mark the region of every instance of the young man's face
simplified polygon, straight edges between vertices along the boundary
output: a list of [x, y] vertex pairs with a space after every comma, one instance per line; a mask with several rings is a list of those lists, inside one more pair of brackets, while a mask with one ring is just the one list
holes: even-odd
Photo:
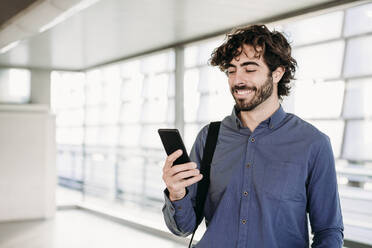
[[257, 56], [257, 54], [253, 47], [249, 45], [243, 45], [243, 52], [237, 57], [232, 60], [227, 71], [228, 80], [231, 92], [236, 102], [236, 106], [242, 111], [249, 111], [255, 108], [270, 97], [273, 93], [273, 88], [274, 86], [272, 77], [269, 69], [263, 60], [263, 56]]

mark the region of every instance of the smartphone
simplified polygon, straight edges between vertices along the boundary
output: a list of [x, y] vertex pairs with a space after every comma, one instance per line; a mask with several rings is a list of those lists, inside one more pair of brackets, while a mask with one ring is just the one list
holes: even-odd
[[173, 165], [176, 165], [190, 162], [190, 160], [180, 134], [178, 130], [176, 129], [157, 129], [166, 152], [168, 156], [177, 150], [180, 149], [183, 151], [182, 155], [173, 162]]

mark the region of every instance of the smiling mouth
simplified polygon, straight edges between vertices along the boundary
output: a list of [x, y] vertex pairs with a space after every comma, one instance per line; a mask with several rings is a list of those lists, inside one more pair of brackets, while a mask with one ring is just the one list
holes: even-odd
[[234, 93], [239, 96], [243, 96], [248, 95], [254, 91], [252, 90], [248, 90], [244, 89], [246, 90], [234, 90]]

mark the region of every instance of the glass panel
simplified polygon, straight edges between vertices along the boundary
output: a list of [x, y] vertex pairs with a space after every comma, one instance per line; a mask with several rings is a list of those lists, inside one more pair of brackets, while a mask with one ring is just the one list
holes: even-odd
[[198, 51], [198, 46], [196, 45], [191, 46], [185, 47], [184, 52], [184, 60], [185, 66], [186, 68], [193, 67], [197, 65]]
[[175, 75], [176, 74], [172, 73], [167, 77], [169, 77], [168, 84], [168, 97], [175, 97]]
[[86, 143], [90, 145], [115, 145], [118, 141], [118, 128], [115, 126], [109, 126], [107, 127], [87, 127], [86, 130]]
[[97, 105], [103, 102], [103, 94], [102, 96], [103, 89], [103, 85], [101, 81], [87, 81], [86, 90], [86, 97], [87, 105]]
[[206, 65], [208, 62], [214, 49], [221, 45], [222, 44], [225, 37], [223, 36], [219, 36], [208, 40], [203, 40], [205, 41], [195, 43], [190, 45], [185, 48], [185, 67], [187, 68], [192, 67], [198, 65]]
[[216, 68], [208, 66], [204, 66], [200, 68], [199, 73], [199, 79], [198, 90], [200, 93], [217, 92], [228, 90], [228, 81], [226, 75]]
[[344, 121], [341, 121], [338, 120], [334, 121], [308, 121], [312, 124], [325, 134], [329, 136], [331, 143], [334, 155], [337, 159], [340, 155], [344, 128]]
[[[107, 66], [87, 72], [87, 83], [85, 87], [87, 99], [80, 97], [82, 103], [87, 105], [78, 109], [85, 112], [85, 123], [81, 112], [79, 118], [69, 112], [60, 116], [61, 124], [74, 123], [85, 124], [85, 133], [82, 131], [80, 137], [81, 142], [85, 134], [86, 162], [86, 200], [89, 196], [114, 197], [116, 192], [122, 198], [143, 202], [146, 198], [160, 202], [163, 187], [160, 173], [156, 167], [161, 153], [163, 159], [164, 152], [157, 131], [159, 127], [173, 128], [175, 117], [175, 89], [174, 66], [174, 51], [168, 51], [125, 62]], [[119, 191], [115, 192], [115, 169], [116, 159], [120, 159], [118, 179]], [[78, 136], [70, 132], [70, 137], [65, 134], [71, 130], [62, 129], [58, 136], [60, 140]], [[145, 191], [145, 177], [152, 175], [158, 172], [156, 180], [147, 180], [147, 191]], [[140, 179], [131, 181], [135, 176], [132, 171], [140, 172]], [[146, 154], [146, 160], [138, 156], [138, 154]]]
[[119, 139], [118, 132], [118, 127], [116, 126], [106, 126], [100, 130], [99, 137], [98, 142], [99, 140], [99, 144], [112, 146], [117, 144]]
[[347, 85], [347, 89], [345, 99], [344, 108], [344, 112], [343, 114], [345, 118], [355, 118], [372, 117], [372, 78], [368, 78], [366, 79], [357, 79], [348, 81]]
[[143, 111], [141, 117], [141, 121], [145, 123], [164, 122], [166, 122], [167, 118], [167, 107], [168, 103], [167, 99], [164, 99], [160, 100], [147, 100], [144, 102], [144, 106]]
[[295, 86], [292, 93], [294, 96], [294, 107], [295, 113], [303, 118], [338, 118], [341, 114], [345, 83], [342, 81], [337, 81], [327, 82], [307, 80], [308, 81], [296, 81]]
[[222, 120], [225, 116], [230, 115], [234, 105], [232, 101], [232, 97], [220, 94], [214, 94], [210, 95], [202, 95], [200, 99], [200, 104], [198, 110], [197, 120], [201, 122], [206, 122], [208, 123], [212, 121], [217, 121]]
[[364, 36], [366, 37], [361, 37], [348, 40], [345, 60], [345, 65], [344, 74], [346, 77], [350, 77], [364, 75], [368, 75], [372, 74], [372, 36]]
[[[83, 153], [84, 131], [85, 105], [85, 84], [86, 78], [85, 73], [76, 72], [54, 71], [51, 74], [51, 85], [50, 89], [51, 99], [51, 108], [55, 114], [56, 118], [56, 132], [57, 154], [56, 158], [58, 181], [58, 185], [74, 190], [82, 191], [83, 185], [83, 166], [85, 163]], [[58, 200], [57, 204], [62, 204], [73, 201], [81, 201], [79, 193], [68, 190], [70, 194], [64, 194], [65, 189], [58, 188], [58, 190], [63, 201]]]
[[166, 117], [165, 122], [170, 123], [174, 123], [175, 121], [175, 100], [173, 97], [172, 99], [168, 99], [167, 109], [166, 113]]
[[354, 35], [368, 32], [372, 31], [372, 4], [367, 4], [359, 6], [346, 10], [345, 21], [345, 25], [344, 32], [345, 36], [350, 36]]
[[[141, 144], [140, 145], [144, 148], [153, 148], [164, 149], [161, 147], [163, 147], [159, 136], [157, 130], [159, 129], [159, 125], [150, 125], [146, 124], [148, 125], [144, 125], [141, 133], [140, 140]], [[167, 125], [163, 125], [165, 126], [161, 126], [161, 128], [167, 128]]]
[[160, 72], [173, 71], [175, 68], [175, 54], [173, 50], [166, 52], [161, 52], [161, 53], [148, 56], [141, 60], [141, 73], [147, 74], [148, 73], [155, 73]]
[[284, 32], [289, 35], [289, 40], [293, 42], [292, 45], [295, 46], [317, 42], [319, 41], [332, 39], [337, 38], [341, 36], [342, 23], [343, 17], [343, 13], [344, 12], [340, 11], [335, 12], [319, 16], [308, 18], [294, 22], [292, 22], [284, 26]]
[[163, 98], [167, 97], [168, 93], [169, 83], [170, 79], [168, 74], [162, 73], [162, 74], [147, 76], [144, 78], [143, 91], [142, 96], [146, 98]]
[[199, 69], [194, 69], [186, 70], [185, 74], [184, 95], [184, 99], [185, 121], [188, 122], [200, 121], [205, 122], [209, 122], [213, 120], [221, 120], [230, 113], [234, 103], [233, 99], [230, 93], [226, 76], [221, 72], [215, 68], [204, 66]]
[[146, 166], [145, 175], [145, 194], [147, 198], [160, 202], [162, 202], [164, 198], [163, 193], [163, 191], [166, 186], [162, 179], [162, 168], [164, 162], [162, 158], [161, 161], [157, 161], [152, 159], [148, 162]]
[[92, 82], [97, 83], [101, 83], [103, 80], [103, 74], [101, 69], [93, 69], [95, 70], [91, 70], [87, 71], [86, 76], [87, 82], [89, 82], [89, 84], [94, 83]]
[[142, 100], [138, 99], [140, 100], [130, 102], [126, 102], [122, 104], [121, 111], [120, 122], [123, 123], [135, 123], [139, 122], [140, 119], [142, 114], [142, 104], [143, 106]]
[[[0, 85], [1, 89], [0, 92], [0, 102], [15, 103], [28, 103], [30, 99], [31, 90], [30, 86], [31, 82], [31, 75], [29, 70], [17, 69], [6, 69], [4, 70], [0, 70]], [[4, 79], [2, 76], [6, 70], [9, 74], [8, 80]]]
[[54, 71], [51, 74], [51, 104], [54, 111], [58, 111], [58, 109], [67, 108], [81, 108], [84, 106], [85, 96], [84, 88], [85, 84], [85, 73], [66, 72], [62, 72]]
[[135, 100], [141, 97], [142, 90], [144, 77], [142, 75], [138, 75], [134, 77], [133, 78], [124, 80], [123, 82], [121, 95], [121, 99], [124, 101]]
[[98, 106], [96, 107], [90, 107], [86, 108], [86, 124], [91, 125], [96, 125], [101, 123], [102, 119], [102, 106]]
[[339, 41], [331, 42], [323, 44], [299, 48], [293, 50], [293, 57], [297, 60], [298, 64], [298, 71], [296, 77], [299, 79], [322, 79], [335, 78], [340, 76], [344, 50], [344, 40]]
[[142, 128], [140, 125], [126, 125], [121, 128], [120, 139], [119, 144], [125, 146], [137, 146], [139, 145], [139, 141], [140, 135]]
[[[82, 180], [83, 176], [82, 178], [83, 173], [82, 172], [83, 158], [82, 154], [83, 154], [82, 150], [80, 146], [69, 146], [59, 145], [58, 148], [58, 154], [56, 162], [57, 162], [58, 174], [59, 177], [62, 177], [77, 180]], [[70, 186], [74, 185], [72, 182]], [[76, 188], [76, 183], [75, 186]], [[65, 185], [68, 186], [70, 185]]]
[[103, 110], [101, 117], [102, 118], [101, 120], [103, 124], [114, 124], [118, 122], [120, 106], [116, 105], [107, 105], [102, 107], [102, 112]]
[[98, 140], [99, 128], [97, 127], [86, 127], [85, 132], [86, 132], [85, 137], [85, 143], [88, 145], [96, 145], [98, 144]]
[[198, 46], [198, 51], [197, 64], [202, 65], [206, 65], [208, 62], [214, 49], [221, 45], [223, 42], [224, 36], [220, 36], [207, 41], [205, 41]]
[[[283, 97], [281, 104], [284, 110], [288, 113], [294, 113], [295, 111], [295, 104], [296, 98], [295, 91], [297, 90], [294, 88], [298, 86], [296, 85], [299, 80], [298, 80], [293, 83], [292, 81], [291, 91], [290, 89], [290, 94], [287, 96]], [[292, 86], [295, 85], [297, 86]]]
[[56, 140], [58, 144], [62, 144], [81, 145], [83, 142], [84, 132], [83, 128], [78, 127], [74, 128], [57, 128], [56, 131]]
[[86, 158], [85, 181], [85, 193], [91, 195], [103, 197], [112, 199], [115, 195], [115, 172], [114, 161], [112, 160], [115, 156], [104, 151], [89, 151], [88, 149]]
[[108, 106], [95, 106], [97, 107], [93, 107], [87, 108], [86, 112], [87, 116], [86, 123], [90, 125], [105, 124], [113, 124], [117, 122], [118, 116], [118, 107]]
[[372, 160], [372, 121], [348, 121], [346, 126], [346, 130], [343, 157], [347, 159], [356, 160]]
[[56, 121], [57, 127], [63, 127], [74, 126], [82, 126], [84, 123], [84, 109], [73, 109], [69, 110], [60, 110], [56, 116]]
[[143, 195], [144, 191], [144, 160], [142, 157], [132, 156], [132, 157], [121, 160], [119, 164], [118, 180], [118, 184], [119, 188], [122, 193], [122, 197], [129, 200], [141, 198], [139, 196]]
[[197, 124], [185, 124], [184, 129], [184, 137], [182, 137], [185, 144], [186, 149], [189, 154], [191, 151], [192, 145], [193, 145], [198, 134], [201, 128], [201, 125]]
[[106, 104], [117, 105], [120, 103], [121, 85], [121, 81], [107, 81], [103, 86], [102, 99]]
[[121, 66], [121, 75], [123, 79], [133, 78], [139, 76], [141, 71], [141, 61], [138, 59], [133, 59], [135, 60], [126, 61], [120, 64]]
[[184, 118], [185, 122], [191, 122], [196, 121], [197, 117], [197, 111], [199, 104], [200, 97], [200, 93], [198, 91], [199, 73], [198, 69], [189, 69], [191, 70], [186, 70], [184, 76]]
[[212, 119], [213, 114], [211, 111], [211, 107], [213, 106], [214, 102], [212, 102], [212, 97], [209, 95], [201, 95], [200, 100], [200, 102], [199, 106], [197, 110], [197, 121], [199, 122], [204, 121], [202, 122], [207, 122]]
[[115, 64], [116, 65], [110, 65], [106, 66], [101, 69], [102, 73], [102, 78], [105, 82], [107, 84], [114, 84], [121, 83], [121, 69], [119, 65]]

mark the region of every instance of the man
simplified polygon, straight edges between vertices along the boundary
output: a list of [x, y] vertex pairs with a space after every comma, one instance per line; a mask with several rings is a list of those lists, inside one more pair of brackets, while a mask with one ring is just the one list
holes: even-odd
[[[280, 104], [282, 97], [288, 95], [290, 88], [289, 83], [294, 77], [296, 62], [291, 56], [291, 48], [286, 39], [280, 32], [270, 32], [265, 25], [256, 25], [236, 30], [227, 36], [226, 41], [212, 53], [211, 64], [226, 72], [232, 95], [236, 103], [231, 115], [224, 118], [221, 124], [217, 145], [211, 165], [209, 189], [204, 210], [207, 229], [203, 237], [196, 246], [202, 248], [236, 248], [304, 248], [309, 246], [307, 212], [309, 216], [313, 238], [312, 247], [323, 248], [341, 248], [343, 243], [343, 226], [333, 154], [328, 136], [295, 115], [284, 112]], [[166, 185], [163, 212], [166, 223], [171, 232], [180, 236], [186, 236], [192, 233], [196, 220], [194, 208], [197, 182], [203, 178], [199, 171], [208, 129], [208, 124], [199, 133], [193, 146], [190, 156], [192, 162], [172, 167], [172, 162], [182, 154], [179, 150], [167, 157], [163, 170], [163, 179]]]

